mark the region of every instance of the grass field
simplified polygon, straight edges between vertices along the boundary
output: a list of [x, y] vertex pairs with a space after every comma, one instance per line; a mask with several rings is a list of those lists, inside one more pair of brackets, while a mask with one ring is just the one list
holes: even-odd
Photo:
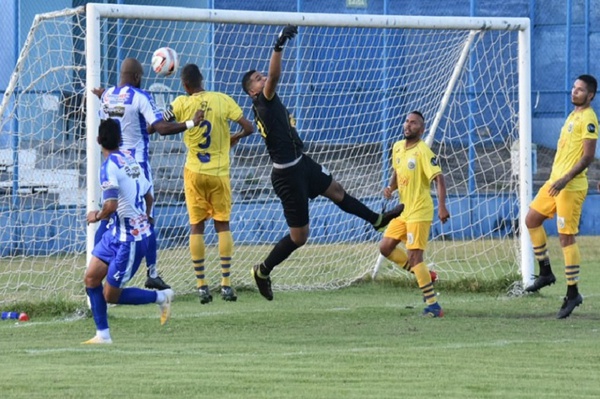
[[600, 398], [600, 353], [597, 348], [600, 337], [600, 251], [595, 238], [582, 239], [582, 268], [580, 288], [585, 300], [568, 320], [554, 319], [566, 287], [556, 239], [550, 243], [557, 283], [538, 294], [510, 298], [505, 292], [465, 293], [439, 285], [440, 301], [446, 312], [444, 319], [427, 319], [420, 316], [423, 305], [417, 287], [406, 287], [387, 281], [371, 282], [333, 291], [299, 292], [276, 292], [274, 301], [268, 302], [253, 291], [241, 290], [237, 303], [226, 303], [217, 298], [211, 305], [201, 305], [194, 296], [176, 297], [172, 318], [166, 326], [159, 326], [157, 306], [115, 307], [109, 309], [113, 345], [87, 346], [79, 344], [95, 334], [92, 318], [68, 316], [54, 317], [35, 316], [27, 323], [0, 321], [0, 398], [97, 398], [104, 397], [159, 398], [438, 398]]

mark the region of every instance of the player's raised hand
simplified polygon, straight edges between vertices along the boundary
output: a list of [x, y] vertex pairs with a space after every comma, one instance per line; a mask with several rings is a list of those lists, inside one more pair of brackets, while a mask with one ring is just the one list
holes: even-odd
[[101, 87], [91, 88], [92, 93], [98, 97], [100, 99], [102, 95], [105, 90], [105, 88]]
[[279, 35], [274, 47], [274, 51], [279, 52], [283, 50], [283, 48], [287, 41], [295, 37], [298, 32], [297, 26], [289, 25], [283, 28]]

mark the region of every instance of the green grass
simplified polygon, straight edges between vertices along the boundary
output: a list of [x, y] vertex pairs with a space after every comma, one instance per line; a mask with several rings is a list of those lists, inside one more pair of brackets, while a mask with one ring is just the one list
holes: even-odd
[[342, 290], [307, 292], [276, 292], [274, 301], [268, 302], [253, 291], [241, 289], [237, 303], [226, 303], [217, 298], [211, 305], [201, 305], [194, 296], [177, 297], [173, 305], [172, 320], [164, 327], [159, 326], [156, 306], [118, 306], [109, 309], [113, 346], [86, 346], [79, 344], [95, 334], [92, 318], [55, 315], [74, 310], [66, 305], [53, 307], [53, 315], [37, 314], [27, 323], [0, 321], [0, 397], [5, 398], [97, 398], [116, 397], [149, 398], [437, 398], [595, 398], [600, 396], [600, 356], [597, 349], [600, 336], [600, 312], [597, 305], [600, 294], [600, 259], [593, 245], [582, 249], [583, 260], [580, 289], [586, 299], [566, 321], [554, 319], [566, 288], [559, 251], [554, 240], [551, 245], [558, 282], [540, 293], [523, 297], [508, 297], [504, 290], [480, 292], [461, 291], [454, 286], [439, 284], [440, 302], [447, 313], [443, 319], [420, 318], [423, 305], [416, 287], [391, 281], [364, 282]]

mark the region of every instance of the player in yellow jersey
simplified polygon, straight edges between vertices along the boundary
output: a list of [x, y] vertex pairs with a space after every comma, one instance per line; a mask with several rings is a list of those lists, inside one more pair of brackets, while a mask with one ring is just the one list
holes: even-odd
[[588, 190], [587, 169], [595, 157], [595, 148], [598, 137], [598, 122], [596, 114], [590, 105], [596, 94], [597, 82], [592, 75], [581, 75], [575, 81], [571, 90], [571, 99], [574, 109], [567, 118], [561, 130], [557, 146], [557, 150], [549, 179], [545, 182], [532, 202], [526, 218], [526, 225], [530, 235], [535, 256], [539, 265], [539, 275], [525, 291], [535, 292], [546, 286], [553, 284], [557, 280], [552, 272], [548, 254], [546, 233], [542, 225], [545, 220], [556, 216], [560, 243], [565, 261], [565, 274], [567, 285], [567, 292], [556, 318], [561, 319], [568, 317], [576, 307], [584, 301], [578, 289], [581, 256], [575, 237], [577, 233], [583, 204]]
[[[431, 182], [435, 181], [437, 189], [438, 207], [438, 217], [443, 224], [450, 218], [446, 205], [446, 190], [445, 181], [436, 156], [421, 138], [425, 128], [424, 116], [418, 111], [412, 111], [407, 116], [403, 126], [405, 138], [395, 143], [392, 150], [392, 159], [393, 171], [389, 186], [384, 189], [383, 194], [385, 198], [390, 199], [393, 192], [398, 189], [400, 199], [404, 205], [404, 211], [399, 217], [392, 220], [388, 226], [380, 243], [380, 253], [388, 259], [415, 274], [418, 285], [422, 292], [426, 305], [423, 315], [433, 317], [442, 317], [444, 313], [437, 300], [430, 273], [423, 259], [434, 214], [434, 206], [430, 191]], [[405, 242], [407, 253], [397, 247], [400, 242]]]
[[[231, 211], [230, 160], [229, 154], [231, 145], [253, 132], [252, 123], [244, 117], [241, 108], [230, 96], [219, 92], [205, 91], [203, 87], [203, 77], [197, 65], [189, 63], [182, 68], [181, 81], [187, 95], [178, 96], [171, 104], [164, 116], [165, 120], [187, 121], [188, 129], [184, 133], [183, 140], [187, 148], [187, 153], [184, 171], [184, 181], [185, 197], [191, 228], [189, 245], [200, 301], [203, 305], [213, 301], [205, 276], [205, 244], [204, 240], [205, 222], [212, 217], [217, 234], [222, 277], [221, 282], [221, 297], [227, 301], [234, 301], [238, 298], [230, 283], [230, 269], [233, 250], [233, 241], [229, 223]], [[243, 130], [233, 135], [230, 134], [230, 121], [237, 122]], [[199, 109], [203, 114], [203, 120], [198, 126], [194, 126], [194, 116]]]

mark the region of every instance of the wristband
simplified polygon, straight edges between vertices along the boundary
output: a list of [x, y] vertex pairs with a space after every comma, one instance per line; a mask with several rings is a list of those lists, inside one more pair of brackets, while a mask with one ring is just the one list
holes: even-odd
[[100, 220], [97, 215], [98, 215], [99, 211], [96, 211], [94, 217], [95, 215], [95, 220], [96, 222], [100, 221]]
[[185, 122], [186, 127], [187, 129], [191, 129], [191, 128], [195, 127], [195, 124], [193, 120], [189, 120]]

